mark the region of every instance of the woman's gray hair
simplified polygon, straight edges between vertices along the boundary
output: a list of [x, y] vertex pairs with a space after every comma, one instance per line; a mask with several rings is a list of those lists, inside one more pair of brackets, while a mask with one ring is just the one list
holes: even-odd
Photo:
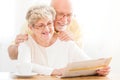
[[40, 19], [50, 19], [54, 20], [56, 15], [56, 13], [53, 7], [46, 5], [36, 5], [38, 6], [34, 6], [29, 9], [26, 15], [26, 18], [28, 22], [28, 24], [32, 25]]

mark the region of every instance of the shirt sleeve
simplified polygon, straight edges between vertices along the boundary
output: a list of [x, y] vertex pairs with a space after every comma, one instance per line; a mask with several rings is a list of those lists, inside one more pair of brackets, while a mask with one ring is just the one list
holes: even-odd
[[51, 73], [52, 73], [54, 69], [49, 67], [36, 64], [32, 63], [32, 68], [33, 72], [35, 72], [39, 74], [46, 75], [51, 75]]
[[72, 41], [70, 41], [69, 50], [69, 61], [71, 62], [75, 62], [85, 60], [87, 60], [91, 59], [85, 52]]
[[18, 48], [18, 60], [17, 58], [18, 63], [22, 62], [29, 63], [32, 65], [32, 71], [38, 73], [38, 74], [47, 75], [51, 75], [51, 74], [54, 69], [49, 67], [37, 64], [33, 63], [31, 63], [31, 54], [30, 49], [25, 43], [21, 43]]

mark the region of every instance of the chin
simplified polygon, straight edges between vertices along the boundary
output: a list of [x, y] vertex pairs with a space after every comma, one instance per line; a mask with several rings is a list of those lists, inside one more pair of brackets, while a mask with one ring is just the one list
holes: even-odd
[[50, 38], [47, 38], [43, 39], [43, 41], [48, 42], [50, 41]]
[[48, 41], [52, 38], [49, 36], [45, 37], [43, 37], [44, 42], [45, 41]]
[[63, 28], [56, 28], [56, 31], [65, 31], [66, 29], [66, 27], [61, 27]]

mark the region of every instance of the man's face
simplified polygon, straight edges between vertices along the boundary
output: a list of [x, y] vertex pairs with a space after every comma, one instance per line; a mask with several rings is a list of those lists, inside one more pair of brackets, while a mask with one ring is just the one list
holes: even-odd
[[56, 11], [56, 17], [54, 22], [54, 26], [56, 31], [62, 31], [66, 30], [67, 25], [69, 25], [71, 21], [72, 13], [71, 5], [63, 4], [64, 5], [60, 4], [58, 4], [55, 6], [54, 7]]

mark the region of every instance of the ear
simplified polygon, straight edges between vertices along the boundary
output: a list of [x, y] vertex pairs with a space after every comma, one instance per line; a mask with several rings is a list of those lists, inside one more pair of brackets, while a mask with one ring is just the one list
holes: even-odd
[[32, 25], [28, 25], [28, 32], [29, 34], [33, 34], [33, 26]]
[[33, 25], [28, 24], [29, 29], [32, 30], [33, 29]]

